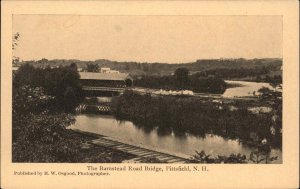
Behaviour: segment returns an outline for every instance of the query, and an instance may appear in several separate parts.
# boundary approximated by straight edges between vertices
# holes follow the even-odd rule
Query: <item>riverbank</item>
[[[69,129],[69,134],[70,132],[71,137],[81,140],[80,150],[77,150],[79,151],[73,155],[76,156],[76,157],[72,163],[120,163],[126,160],[128,160],[137,157],[134,155],[130,154],[117,150],[109,148],[107,148],[103,146],[96,145],[89,143],[90,141],[102,136],[98,134],[80,131],[81,130],[73,130]]]
[[[121,151],[106,148],[102,146],[93,145],[88,143],[90,141],[96,139],[101,136],[101,135],[93,133],[85,132],[78,130],[69,130],[73,133],[73,137],[77,137],[81,138],[82,142],[81,144],[81,148],[76,155],[77,159],[75,163],[121,163],[122,161],[134,158],[135,156],[131,154],[125,153]]]
[[[167,96],[161,97],[154,97],[150,95],[142,95],[128,91],[119,97],[113,99],[112,104],[112,111],[115,117],[120,120],[128,120],[133,122],[136,126],[150,131],[156,128],[160,134],[169,134],[173,132],[176,135],[183,135],[187,133],[199,136],[205,136],[205,134],[213,134],[221,136],[228,139],[238,139],[253,146],[259,146],[265,140],[271,147],[281,148],[281,116],[281,112],[273,109],[270,104],[275,103],[268,100],[264,102],[257,102],[258,100],[251,102],[244,102],[240,101],[226,102],[210,100],[201,100],[191,97],[185,97],[183,98]],[[271,111],[260,111],[258,104],[265,104]],[[253,111],[253,107],[258,109],[259,113]],[[278,114],[275,119],[274,114]]]
[[[188,158],[186,161],[182,161],[182,158],[176,159],[176,156],[158,152],[152,150],[130,145],[112,140],[104,139],[107,136],[96,134],[97,133],[86,132],[76,129],[70,130],[73,134],[73,138],[79,137],[82,141],[81,148],[76,155],[77,159],[72,163],[121,163],[125,162],[130,163],[169,163],[164,160],[160,160],[159,157],[164,159],[170,157],[174,160],[183,162],[188,162]],[[104,143],[94,142],[96,139],[100,141],[104,140]],[[110,143],[114,143],[113,147],[106,145]],[[146,151],[146,157],[138,155],[140,154],[145,154]],[[118,145],[122,147],[118,150]],[[134,153],[127,153],[126,151],[132,152]],[[149,152],[153,154],[149,156]]]
[[[76,130],[79,134],[83,134],[85,136],[92,136],[93,140],[89,141],[88,144],[94,144],[91,149],[106,147],[105,149],[109,152],[109,151],[116,152],[114,151],[120,152],[120,151],[126,154],[132,154],[137,157],[121,161],[128,163],[281,163],[282,158],[280,154],[274,152],[269,153],[265,151],[258,151],[254,149],[247,153],[241,151],[239,152],[231,151],[228,155],[221,152],[211,154],[210,150],[201,150],[201,152],[197,150],[193,151],[193,154],[186,157],[178,156],[171,153],[161,151],[154,150],[147,146],[141,147],[137,139],[132,145],[128,142],[119,139],[113,138],[107,136],[94,134],[95,133],[84,132]],[[82,153],[89,156],[90,153],[86,153]],[[226,145],[222,147],[226,149]],[[98,162],[94,160],[93,160],[92,162]],[[91,124],[90,127],[94,127]],[[96,139],[93,138],[96,137]],[[234,147],[237,148],[237,146]]]

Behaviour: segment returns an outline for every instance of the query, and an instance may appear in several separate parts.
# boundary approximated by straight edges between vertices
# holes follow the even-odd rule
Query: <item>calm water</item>
[[[238,97],[253,96],[258,95],[258,90],[263,87],[266,87],[270,89],[275,89],[269,83],[255,82],[237,81],[225,80],[226,83],[235,84],[239,84],[243,86],[232,88],[226,89],[226,90],[222,96],[225,97]]]
[[[195,153],[195,150],[199,151],[204,150],[206,153],[214,155],[229,155],[232,153],[240,153],[248,156],[254,150],[240,143],[236,140],[231,140],[225,139],[219,136],[207,134],[205,138],[197,137],[192,135],[176,136],[172,133],[171,134],[162,136],[158,134],[156,130],[149,131],[147,132],[142,129],[137,127],[130,121],[120,122],[116,120],[113,116],[93,115],[82,114],[76,116],[76,123],[70,128],[104,135],[115,140],[156,150],[170,153],[180,155],[185,157],[189,157]],[[279,160],[274,163],[281,163],[281,150],[272,149],[271,156],[278,156]]]

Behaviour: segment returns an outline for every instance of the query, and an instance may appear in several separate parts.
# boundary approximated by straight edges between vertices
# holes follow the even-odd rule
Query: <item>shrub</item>
[[[66,127],[74,123],[74,118],[70,114],[62,113],[57,113],[49,110],[49,105],[51,105],[54,99],[54,97],[45,94],[44,88],[38,87],[33,87],[26,85],[15,89],[13,92],[13,111],[12,128],[13,138],[12,150],[13,154],[12,158],[13,162],[57,162],[74,161],[76,152],[78,151],[80,141],[73,138],[72,137]]]
[[[237,154],[232,154],[228,156],[223,155],[219,155],[216,157],[211,157],[211,155],[208,155],[203,151],[200,152],[196,151],[196,154],[192,156],[190,160],[188,161],[191,163],[216,163],[235,164],[239,164],[252,163],[250,162],[257,163],[263,163],[261,162],[265,161],[265,163],[270,163],[276,160],[277,160],[278,157],[269,157],[269,153],[266,153],[262,151],[255,151],[250,153],[249,159],[245,156],[247,155]]]

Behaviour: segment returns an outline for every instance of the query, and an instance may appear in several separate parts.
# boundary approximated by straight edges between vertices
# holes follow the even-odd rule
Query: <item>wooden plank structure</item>
[[[181,157],[174,155],[162,152],[160,152],[133,145],[120,142],[102,137],[100,137],[96,139],[88,142],[91,144],[102,146],[122,151],[131,154],[136,155],[137,157],[133,159],[129,160],[129,162],[138,162],[143,159],[146,158],[155,158],[159,160],[160,161],[167,163],[185,163],[189,160],[187,158]]]
[[[105,114],[111,113],[111,104],[109,103],[100,103],[98,104],[81,104],[77,107],[75,109],[76,113],[84,113],[92,110],[92,112],[94,112]]]
[[[125,88],[111,87],[99,87],[87,86],[83,86],[82,89],[86,91],[106,91],[121,92],[119,93],[124,92]]]

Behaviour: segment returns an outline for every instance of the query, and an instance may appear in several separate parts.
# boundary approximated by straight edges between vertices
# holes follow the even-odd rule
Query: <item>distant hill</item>
[[[202,72],[207,70],[222,69],[265,69],[271,72],[277,72],[281,70],[282,64],[282,59],[273,58],[255,59],[203,59],[188,63],[173,64],[163,63],[150,63],[128,62],[121,62],[108,60],[104,59],[100,59],[95,61],[67,60],[61,59],[50,60],[44,59],[37,61],[24,61],[18,64],[18,66],[25,63],[29,63],[37,67],[45,67],[49,66],[51,67],[62,66],[66,66],[76,62],[78,68],[86,68],[86,64],[89,63],[97,64],[101,67],[108,67],[112,69],[117,70],[121,72],[126,72],[131,74],[135,76],[142,75],[169,75],[173,73],[176,69],[180,67],[184,67],[188,68],[191,73]]]

